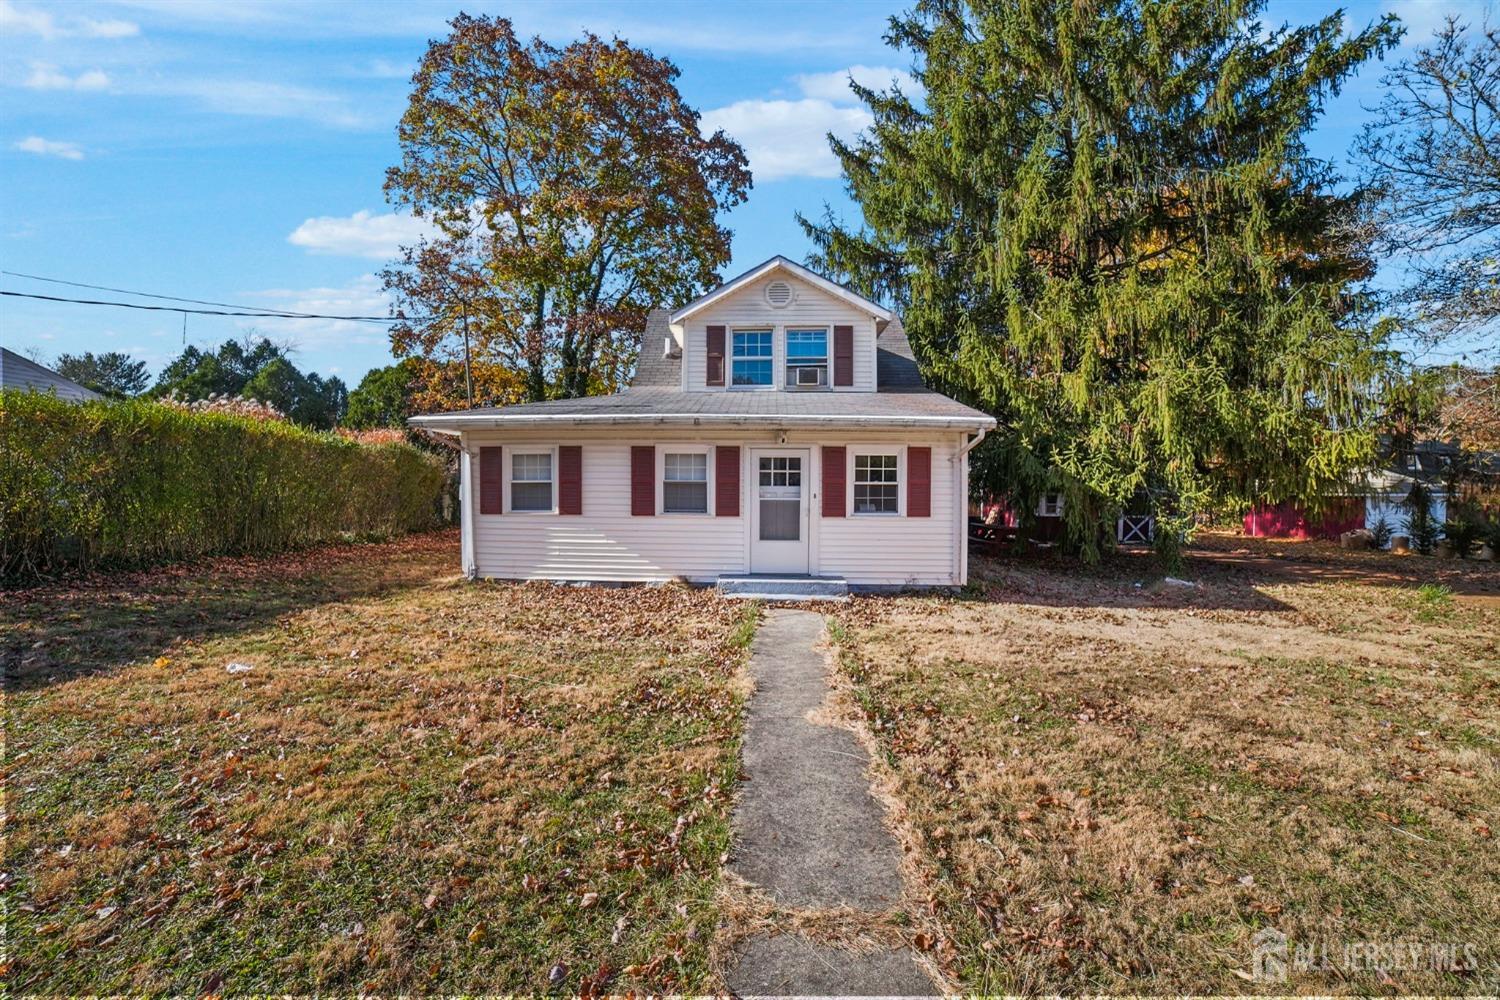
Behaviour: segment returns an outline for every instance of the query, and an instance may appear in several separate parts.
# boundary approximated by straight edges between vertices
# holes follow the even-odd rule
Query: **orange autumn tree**
[[[386,173],[386,197],[432,224],[434,234],[411,247],[382,276],[395,301],[394,353],[426,360],[432,373],[449,372],[469,354],[476,404],[562,398],[613,391],[625,381],[648,310],[659,303],[688,300],[717,282],[717,271],[730,257],[730,232],[718,222],[720,213],[743,201],[751,181],[743,149],[720,131],[704,137],[697,112],[685,104],[674,83],[680,71],[669,61],[615,39],[606,41],[591,34],[560,49],[538,38],[522,43],[506,19],[458,15],[448,38],[431,43],[413,79],[413,91],[398,130],[402,161]],[[452,378],[428,381],[435,396]]]

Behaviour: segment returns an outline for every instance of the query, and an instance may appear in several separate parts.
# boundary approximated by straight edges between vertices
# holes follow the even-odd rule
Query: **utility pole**
[[[467,304],[466,300],[461,300],[461,305],[463,316],[464,355],[464,365],[467,407],[472,410],[474,406],[472,387],[469,322]]]

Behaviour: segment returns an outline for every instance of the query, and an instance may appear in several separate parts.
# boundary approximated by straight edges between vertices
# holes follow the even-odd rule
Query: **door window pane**
[[[758,459],[759,497],[759,539],[766,541],[795,541],[800,539],[802,500],[801,480],[802,470],[802,458],[794,456],[767,456]]]
[[[801,457],[764,457],[759,460],[759,478],[761,487],[801,487]]]
[[[768,541],[778,540],[797,541],[800,537],[800,500],[760,499],[759,536],[761,540]]]

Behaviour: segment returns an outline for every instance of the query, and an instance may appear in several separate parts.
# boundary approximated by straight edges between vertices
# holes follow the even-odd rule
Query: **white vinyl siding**
[[[545,443],[532,436],[514,442],[503,433],[466,434],[465,448],[472,452],[485,443],[505,447],[508,484],[511,452],[554,453],[556,443],[581,444],[585,514],[580,517],[542,517],[524,514],[467,518],[472,541],[464,541],[465,565],[480,577],[601,581],[659,581],[680,578],[710,583],[720,575],[749,572],[751,507],[758,487],[759,470],[750,467],[751,448],[807,448],[807,463],[801,479],[809,494],[810,573],[844,577],[853,585],[952,585],[961,583],[964,528],[962,463],[951,462],[962,436],[929,434],[893,442],[889,436],[862,435],[819,431],[789,432],[784,443],[771,431],[714,432],[654,442],[640,430],[629,432],[567,432]],[[852,453],[887,454],[918,444],[932,448],[931,517],[856,516],[821,518],[821,447],[842,444]],[[662,509],[668,455],[703,455],[709,514],[667,514]],[[741,517],[718,517],[714,512],[714,444],[739,447],[741,459]],[[654,517],[630,515],[631,455],[632,444],[654,444],[657,458],[658,512]],[[468,461],[465,513],[478,509],[477,461]]]
[[[726,572],[744,572],[745,560],[742,518],[671,516],[636,517],[630,513],[631,463],[630,444],[643,442],[622,440],[617,443],[582,443],[584,515],[576,517],[499,516],[474,518],[474,567],[478,576],[517,579],[613,581],[660,581],[682,578],[709,581]],[[472,509],[478,510],[478,485],[476,480],[465,488]]]
[[[817,557],[821,572],[844,576],[852,584],[895,586],[947,585],[962,583],[960,559],[966,528],[966,498],[958,487],[959,468],[952,460],[958,448],[950,441],[911,438],[909,444],[931,446],[931,517],[852,516],[820,519]]]
[[[772,373],[786,372],[786,331],[827,329],[829,358],[827,382],[832,383],[833,326],[851,325],[854,339],[853,386],[833,387],[831,391],[876,391],[876,332],[873,317],[850,304],[793,277],[778,275],[754,283],[685,319],[683,327],[683,389],[690,391],[732,391],[732,369],[726,367],[726,387],[706,385],[707,326],[720,324],[726,328],[726,355],[733,354],[733,332],[773,328]],[[797,290],[797,301],[783,309],[773,309],[764,298],[764,286],[772,280],[785,280]],[[784,380],[784,376],[773,374],[773,384]],[[731,358],[726,358],[726,366],[733,364]]]

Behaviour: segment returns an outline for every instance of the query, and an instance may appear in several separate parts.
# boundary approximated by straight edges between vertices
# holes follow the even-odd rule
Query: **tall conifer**
[[[1363,63],[1383,53],[1400,35],[1393,18],[1348,35],[1341,13],[1304,27],[1263,28],[1256,0],[925,0],[891,23],[888,42],[912,55],[919,93],[852,87],[874,114],[873,128],[852,143],[832,140],[863,224],[801,220],[818,247],[814,262],[899,307],[923,367],[941,387],[997,415],[1000,429],[976,456],[974,486],[1030,510],[1043,491],[1062,491],[1071,540],[1092,554],[1119,509],[1149,503],[1169,546],[1194,513],[1224,503],[1317,497],[1373,455],[1376,399],[1394,363],[1360,286],[1372,271],[1356,222],[1360,192],[1341,191],[1332,166],[1311,156],[1305,142],[1326,101]]]

